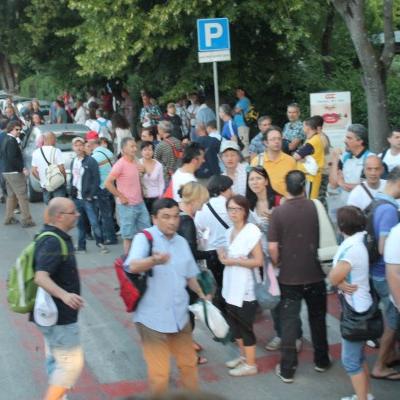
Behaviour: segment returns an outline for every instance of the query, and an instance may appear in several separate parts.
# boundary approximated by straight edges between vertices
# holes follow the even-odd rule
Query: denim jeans
[[[150,217],[144,202],[134,205],[129,205],[117,204],[117,208],[121,230],[121,235],[122,239],[127,240],[132,240],[136,233],[140,232],[145,229],[151,226]]]
[[[342,338],[342,345],[341,358],[343,366],[347,374],[351,376],[358,374],[363,371],[363,366],[365,359],[364,351],[365,343],[364,341],[360,342],[351,342]]]
[[[286,378],[293,378],[298,363],[296,347],[296,339],[298,338],[301,304],[304,298],[308,311],[311,336],[314,349],[314,362],[317,367],[327,367],[330,363],[328,351],[326,320],[327,302],[325,281],[320,282],[303,285],[288,285],[280,284],[281,292],[280,317],[281,323],[281,374]]]
[[[275,308],[270,311],[273,320],[274,328],[276,332],[276,336],[280,338],[281,338],[281,331],[282,333],[280,316],[281,302],[275,307]],[[297,339],[301,339],[303,335],[302,328],[302,324],[300,316],[299,315],[299,320],[298,324],[299,328],[299,331],[297,335]]]
[[[100,224],[100,226],[104,239],[113,242],[117,241],[115,230],[113,215],[112,194],[108,190],[104,189],[100,189],[98,194],[98,198],[96,202],[98,219]]]
[[[66,187],[67,186],[63,185],[61,187],[57,189],[52,192],[48,192],[47,190],[43,189],[43,200],[46,205],[48,204],[50,200],[56,197],[66,197]]]
[[[77,211],[81,214],[80,215],[77,226],[78,228],[78,249],[82,250],[86,250],[86,227],[84,221],[85,215],[90,223],[93,233],[95,237],[96,243],[98,245],[103,243],[102,233],[100,227],[96,213],[96,209],[95,200],[90,201],[86,200],[78,199],[74,199]]]

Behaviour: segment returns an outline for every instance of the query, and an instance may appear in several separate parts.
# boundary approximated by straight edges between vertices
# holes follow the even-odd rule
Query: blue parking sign
[[[211,19],[197,19],[198,43],[198,51],[201,52],[217,51],[222,50],[230,50],[229,20],[226,18],[215,18]]]

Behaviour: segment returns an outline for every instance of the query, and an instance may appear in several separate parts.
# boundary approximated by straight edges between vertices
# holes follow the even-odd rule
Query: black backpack
[[[366,227],[367,234],[366,237],[366,245],[368,252],[369,258],[369,262],[370,266],[378,261],[382,255],[379,252],[379,240],[375,237],[374,220],[374,215],[375,211],[380,205],[385,204],[389,204],[396,208],[390,201],[382,199],[373,199],[369,206],[364,210],[365,215],[367,220]]]

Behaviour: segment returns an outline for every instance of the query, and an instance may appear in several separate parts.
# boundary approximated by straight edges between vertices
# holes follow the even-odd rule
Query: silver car
[[[47,132],[53,132],[57,137],[56,145],[62,152],[64,160],[64,164],[67,175],[67,186],[69,186],[71,171],[71,162],[74,156],[72,149],[72,139],[78,136],[84,138],[89,129],[87,126],[79,124],[48,124],[44,125],[35,126],[25,137],[22,143],[22,148],[25,167],[31,171],[32,158],[32,154],[35,149],[37,149],[37,142],[40,136]],[[28,180],[28,197],[30,202],[42,201],[42,190],[39,182],[30,172]]]

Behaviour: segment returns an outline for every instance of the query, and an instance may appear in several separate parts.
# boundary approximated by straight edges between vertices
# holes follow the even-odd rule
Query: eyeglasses
[[[75,210],[76,211],[68,212],[60,212],[60,214],[69,215],[78,215],[79,213]]]
[[[229,207],[227,208],[228,212],[238,212],[243,210],[243,208],[241,207]]]

